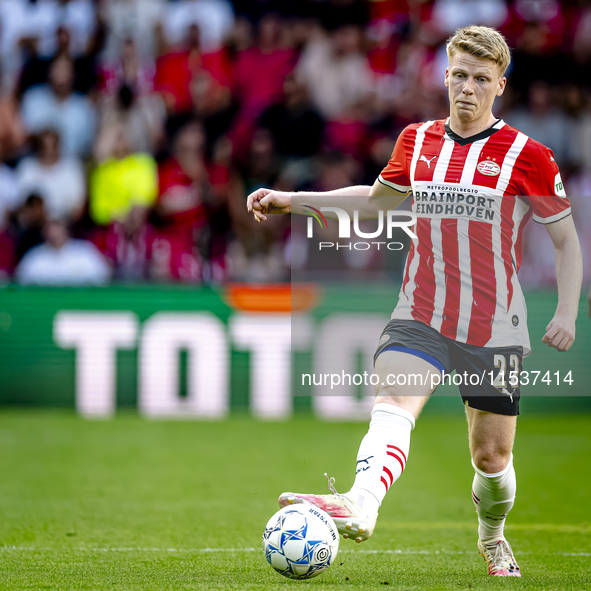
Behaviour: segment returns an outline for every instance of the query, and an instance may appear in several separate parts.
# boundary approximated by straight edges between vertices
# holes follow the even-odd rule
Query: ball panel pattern
[[[313,505],[299,505],[292,507],[286,507],[277,512],[269,521],[263,533],[263,547],[267,561],[278,572],[284,576],[294,579],[307,579],[316,576],[327,569],[336,557],[338,551],[339,539],[337,530],[331,517]]]

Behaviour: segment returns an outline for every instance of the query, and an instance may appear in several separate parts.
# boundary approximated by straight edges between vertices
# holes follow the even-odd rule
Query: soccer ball
[[[277,572],[291,579],[307,579],[317,576],[328,568],[337,556],[339,544],[339,534],[333,519],[324,511],[311,504],[305,503],[286,507],[280,510],[269,520],[263,534],[263,547],[266,559]]]

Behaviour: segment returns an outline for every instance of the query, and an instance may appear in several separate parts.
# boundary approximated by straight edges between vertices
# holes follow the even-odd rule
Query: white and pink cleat
[[[484,558],[487,563],[488,569],[488,574],[492,576],[509,577],[521,577],[520,569],[515,559],[510,545],[508,541],[503,538],[497,541],[483,543],[480,539],[478,542],[478,548],[480,555]]]
[[[309,503],[314,505],[326,512],[333,518],[339,532],[346,538],[353,539],[358,543],[366,540],[373,534],[378,514],[371,516],[361,511],[354,501],[343,494],[339,494],[334,487],[334,478],[330,478],[325,474],[331,494],[324,495],[304,494],[286,492],[280,495],[278,501],[280,508],[294,504]]]

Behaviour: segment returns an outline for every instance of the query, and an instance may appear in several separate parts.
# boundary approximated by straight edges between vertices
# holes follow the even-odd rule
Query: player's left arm
[[[547,327],[542,342],[562,352],[568,350],[573,344],[575,337],[575,323],[579,306],[582,277],[582,260],[579,242],[571,214],[571,206],[565,191],[558,166],[551,150],[530,138],[522,152],[526,169],[521,182],[521,186],[533,211],[533,221],[544,224],[554,244],[558,290],[558,304],[555,314]]]
[[[581,251],[576,229],[571,215],[553,223],[549,223],[545,227],[554,245],[558,291],[558,304],[555,314],[546,328],[546,333],[543,338],[543,342],[561,352],[568,351],[575,339],[575,323],[578,313],[583,272]]]

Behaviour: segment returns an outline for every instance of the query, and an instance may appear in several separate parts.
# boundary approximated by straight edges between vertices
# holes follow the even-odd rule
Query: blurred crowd
[[[495,107],[495,114],[552,149],[559,163],[586,253],[591,252],[591,207],[586,196],[591,195],[591,8],[584,1],[523,0],[0,0],[0,278],[38,284],[103,284],[110,281],[171,281],[218,284],[229,280],[270,281],[289,280],[292,260],[299,269],[310,258],[305,239],[290,228],[290,216],[273,216],[267,224],[257,225],[245,210],[245,197],[260,186],[291,190],[328,190],[355,184],[372,184],[388,159],[399,132],[411,122],[448,116],[448,104],[442,81],[446,65],[445,40],[460,26],[476,23],[498,27],[514,50],[507,91]],[[528,287],[554,284],[554,249],[543,228],[531,223],[526,236],[523,281]],[[377,267],[375,257],[342,255],[342,268],[358,272]]]

